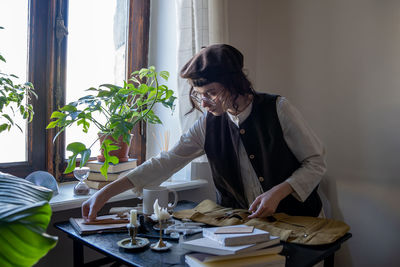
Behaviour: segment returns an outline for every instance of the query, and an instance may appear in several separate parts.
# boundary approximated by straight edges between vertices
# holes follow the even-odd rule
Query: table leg
[[[332,254],[325,258],[324,263],[324,267],[334,267],[334,257],[335,253],[332,253]]]
[[[79,242],[75,240],[73,240],[73,266],[76,267],[80,267],[84,266],[84,258],[83,245]]]

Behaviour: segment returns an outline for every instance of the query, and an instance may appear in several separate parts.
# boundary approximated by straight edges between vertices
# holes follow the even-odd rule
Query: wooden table
[[[170,250],[163,252],[154,252],[149,247],[133,251],[128,251],[118,247],[117,242],[120,240],[128,237],[127,232],[119,233],[106,233],[81,236],[76,233],[69,222],[60,222],[55,224],[56,228],[66,233],[73,241],[73,248],[74,266],[100,266],[114,261],[113,267],[123,264],[130,266],[185,266],[185,262],[184,257],[189,251],[180,247],[177,241],[167,240],[173,245]],[[353,235],[348,233],[333,244],[317,246],[308,246],[282,242],[284,248],[281,254],[286,256],[286,267],[303,267],[312,266],[320,261],[324,261],[324,266],[330,267],[334,266],[334,253],[339,250],[342,244]],[[83,246],[90,247],[106,256],[101,259],[86,263],[84,261]],[[196,204],[192,202],[180,201],[176,209],[179,210],[193,208]],[[158,238],[148,238],[151,243],[157,242]],[[158,232],[149,232],[150,235],[157,236]]]

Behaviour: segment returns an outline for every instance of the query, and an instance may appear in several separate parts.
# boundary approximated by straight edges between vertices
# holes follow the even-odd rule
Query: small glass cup
[[[80,181],[79,182],[74,188],[74,194],[77,195],[88,195],[90,191],[90,189],[86,183],[83,181],[89,176],[90,172],[90,168],[88,167],[76,167],[73,172],[76,179]]]

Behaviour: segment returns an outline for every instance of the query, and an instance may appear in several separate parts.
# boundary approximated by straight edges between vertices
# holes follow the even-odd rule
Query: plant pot
[[[110,151],[109,155],[118,157],[120,163],[121,162],[127,162],[129,159],[129,155],[128,155],[132,137],[133,136],[131,133],[131,138],[129,144],[123,142],[123,138],[121,135],[116,142],[112,136],[107,136],[107,140],[108,139],[113,141],[113,145],[117,145],[121,149]],[[103,150],[101,150],[101,154],[97,156],[97,160],[100,162],[104,162],[105,160],[103,153]],[[99,133],[100,142],[101,144],[106,136],[106,135]]]

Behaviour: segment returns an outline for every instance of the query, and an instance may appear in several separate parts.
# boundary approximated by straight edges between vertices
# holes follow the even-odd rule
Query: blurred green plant
[[[51,199],[52,191],[44,187],[37,186],[30,182],[14,176],[0,172],[0,212],[0,266],[4,267],[13,266],[32,266],[50,250],[56,245],[58,238],[47,234],[46,230],[50,221],[52,213],[51,208],[48,201]]]
[[[176,98],[171,90],[165,85],[159,83],[159,78],[167,81],[169,77],[169,73],[165,71],[156,72],[155,67],[151,66],[132,73],[130,77],[131,83],[124,81],[123,87],[111,84],[104,84],[99,86],[99,88],[90,88],[86,90],[92,93],[66,105],[53,112],[51,116],[52,121],[48,124],[47,129],[58,127],[54,140],[68,127],[75,125],[82,127],[82,131],[86,134],[92,125],[96,127],[99,131],[100,135],[111,136],[117,141],[122,135],[123,141],[129,145],[132,130],[136,124],[142,120],[154,124],[162,124],[160,118],[154,113],[153,108],[156,103],[160,103],[173,111],[174,107],[174,102]],[[72,152],[72,156],[69,157],[67,167],[64,173],[69,173],[73,171],[76,165],[77,156],[81,156],[80,165],[82,168],[89,160],[91,153],[91,146],[101,138],[96,137],[92,145],[88,148],[82,142],[74,142],[67,145],[67,150]],[[119,148],[112,140],[104,138],[101,145],[105,160],[100,172],[107,178],[107,171],[110,163],[114,164],[118,164],[119,160],[116,156],[110,156],[110,152]]]

